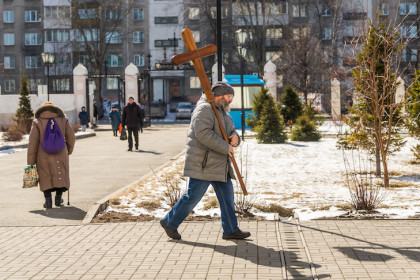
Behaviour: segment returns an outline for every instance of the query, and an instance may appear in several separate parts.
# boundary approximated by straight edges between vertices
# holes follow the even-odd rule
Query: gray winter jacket
[[[236,179],[230,163],[230,159],[228,154],[229,150],[229,146],[224,140],[217,121],[210,104],[203,93],[193,113],[190,126],[188,133],[186,155],[184,170],[184,176],[209,181],[215,181],[226,182],[228,173],[232,179]],[[215,104],[223,127],[228,138],[233,134],[239,135],[235,130],[232,118],[228,113],[222,111],[222,107],[217,104]]]

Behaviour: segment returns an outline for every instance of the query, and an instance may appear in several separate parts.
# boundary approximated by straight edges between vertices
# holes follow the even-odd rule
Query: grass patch
[[[278,194],[270,191],[268,192],[263,192],[262,194],[270,195],[274,195]]]
[[[157,200],[152,200],[150,201],[142,201],[136,204],[136,207],[139,208],[144,208],[148,210],[149,211],[153,211],[160,208],[161,206],[161,202]]]
[[[109,200],[109,204],[112,205],[120,205],[121,203],[121,199],[119,198],[112,198]]]
[[[349,211],[354,209],[354,207],[349,203],[345,203],[343,204],[335,205],[335,207],[341,210],[345,211]]]
[[[219,203],[216,197],[210,197],[205,203],[203,208],[204,210],[208,210],[213,208],[217,208],[219,207]]]
[[[259,210],[263,212],[270,213],[277,213],[282,217],[288,217],[293,216],[293,209],[289,209],[276,204],[271,204],[267,205],[263,204],[254,204],[254,207]]]

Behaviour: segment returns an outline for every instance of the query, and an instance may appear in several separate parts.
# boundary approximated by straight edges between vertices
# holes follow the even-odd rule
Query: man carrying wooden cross
[[[184,175],[190,178],[187,193],[183,195],[173,208],[167,214],[160,222],[169,237],[173,239],[180,239],[181,236],[177,230],[180,225],[198,203],[206,192],[210,183],[213,187],[220,205],[222,226],[223,230],[223,239],[243,239],[252,235],[248,232],[242,231],[238,228],[238,223],[235,214],[233,185],[231,179],[235,179],[229,156],[233,156],[234,151],[233,147],[239,146],[240,138],[235,129],[232,118],[228,113],[230,110],[229,106],[233,100],[234,94],[233,88],[228,84],[221,82],[217,82],[212,88],[216,108],[226,135],[229,139],[230,145],[225,141],[220,130],[218,122],[209,102],[208,102],[205,94],[202,95],[193,113],[188,134]]]

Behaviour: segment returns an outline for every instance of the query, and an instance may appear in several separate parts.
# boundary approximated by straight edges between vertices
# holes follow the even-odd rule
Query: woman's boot
[[[61,206],[64,201],[63,202],[62,196],[62,192],[57,191],[56,193],[55,200],[55,205],[57,206]]]
[[[45,207],[43,208],[50,209],[52,208],[52,198],[51,196],[49,197],[45,197],[45,202],[43,206]]]

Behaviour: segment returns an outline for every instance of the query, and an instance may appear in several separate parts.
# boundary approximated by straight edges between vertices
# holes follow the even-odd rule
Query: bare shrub
[[[245,217],[253,217],[254,215],[250,212],[254,205],[249,195],[246,196],[241,193],[235,196],[235,212],[239,214],[240,216]]]
[[[288,217],[293,216],[293,209],[289,209],[276,204],[271,204],[267,205],[263,204],[255,204],[254,207],[259,210],[263,212],[270,213],[277,213],[282,217]]]
[[[2,124],[1,126],[0,124],[0,132],[5,132],[9,130],[10,126],[11,125],[6,124]]]
[[[75,134],[76,133],[79,131],[80,131],[81,126],[78,124],[72,124],[71,126]]]
[[[219,203],[216,197],[210,197],[205,203],[203,208],[204,210],[208,210],[212,208],[217,208],[219,207]]]
[[[384,193],[380,185],[375,183],[374,174],[371,170],[369,162],[376,162],[371,160],[368,152],[366,152],[366,158],[362,157],[360,149],[348,151],[350,152],[349,158],[343,149],[344,160],[346,171],[346,184],[350,191],[350,197],[351,195],[350,203],[354,208],[356,210],[374,210],[379,206],[384,199]]]
[[[140,208],[144,208],[148,210],[149,211],[153,211],[160,208],[161,206],[161,202],[157,200],[152,200],[150,201],[143,201],[136,204],[136,207]]]
[[[2,138],[6,141],[21,141],[23,137],[24,133],[22,131],[17,125],[12,125],[7,132],[4,132]]]

